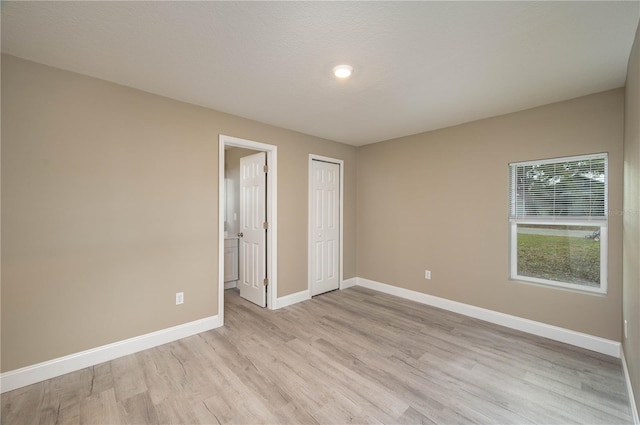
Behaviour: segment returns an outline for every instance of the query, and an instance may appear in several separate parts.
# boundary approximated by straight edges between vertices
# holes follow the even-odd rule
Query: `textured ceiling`
[[[168,97],[341,142],[360,145],[439,128],[623,86],[628,58],[640,14],[640,2],[190,2],[1,2],[2,51],[23,58],[126,85]],[[330,70],[342,62],[354,66],[354,74],[349,81],[335,81]]]

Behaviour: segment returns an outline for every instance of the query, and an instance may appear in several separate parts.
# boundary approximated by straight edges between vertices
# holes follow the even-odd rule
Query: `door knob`
[[[241,232],[236,235],[239,237],[243,237],[243,233]]]

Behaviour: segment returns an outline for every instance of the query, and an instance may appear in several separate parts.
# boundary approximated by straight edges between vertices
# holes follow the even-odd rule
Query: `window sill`
[[[606,285],[602,285],[598,287],[592,286],[568,283],[560,282],[544,279],[532,277],[516,275],[509,278],[509,280],[516,283],[533,284],[538,286],[542,286],[555,289],[562,289],[589,295],[598,295],[602,296],[607,295]]]

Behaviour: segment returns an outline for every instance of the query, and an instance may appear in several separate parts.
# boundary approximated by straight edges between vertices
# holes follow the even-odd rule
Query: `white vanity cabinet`
[[[227,238],[224,242],[224,275],[225,289],[236,287],[237,280],[239,279],[239,246],[237,238]]]

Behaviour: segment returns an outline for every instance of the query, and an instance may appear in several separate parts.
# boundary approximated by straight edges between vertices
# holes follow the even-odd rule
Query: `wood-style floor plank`
[[[261,309],[240,298],[236,290],[225,291],[225,326],[220,328],[3,394],[1,398],[2,424],[246,424],[250,423],[353,424],[629,424],[632,419],[620,360],[362,288],[353,288],[325,294],[277,311]]]

